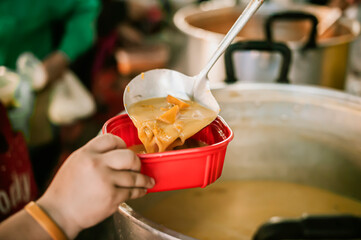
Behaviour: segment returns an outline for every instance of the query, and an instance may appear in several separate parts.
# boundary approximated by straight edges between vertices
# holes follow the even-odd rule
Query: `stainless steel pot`
[[[221,115],[227,122],[234,132],[234,139],[228,146],[222,177],[217,181],[233,179],[263,179],[287,181],[300,183],[326,189],[339,194],[361,200],[361,98],[346,94],[339,91],[307,86],[272,84],[239,83],[212,91],[221,105]],[[156,203],[173,192],[165,192],[154,194],[150,194],[136,202],[130,203],[135,209],[124,203],[120,205],[114,218],[119,239],[193,239],[144,218],[136,212],[144,206],[150,206]]]
[[[343,89],[348,65],[349,51],[349,44],[360,34],[360,25],[357,21],[343,18],[340,19],[330,27],[328,31],[324,31],[320,27],[326,26],[330,16],[340,10],[327,7],[312,5],[282,5],[274,3],[265,3],[240,33],[235,41],[256,40],[283,42],[291,49],[292,57],[289,78],[292,83],[299,84],[313,84]],[[178,64],[174,67],[189,75],[194,75],[203,67],[225,33],[230,28],[231,24],[243,9],[242,6],[225,6],[212,3],[199,6],[189,6],[181,9],[174,15],[174,23],[179,30],[187,36],[184,53],[179,56]],[[237,79],[244,81],[259,82],[272,82],[276,79],[280,59],[279,55],[272,54],[265,52],[248,51],[243,53],[238,52],[233,55]],[[226,80],[224,62],[220,59],[208,76],[212,83]],[[290,15],[295,11],[299,11],[315,16],[319,24],[309,17],[302,17],[303,21],[292,21],[301,16]],[[324,32],[321,34],[314,34],[313,29]],[[281,16],[275,17],[276,13],[286,13]]]

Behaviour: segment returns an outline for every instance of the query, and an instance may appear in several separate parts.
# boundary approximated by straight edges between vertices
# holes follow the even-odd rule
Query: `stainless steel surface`
[[[197,79],[201,79],[206,78],[208,74],[212,67],[226,49],[237,35],[243,28],[245,25],[249,20],[262,4],[264,0],[251,0],[238,18],[234,24],[223,39],[214,53],[206,65],[197,77]]]
[[[190,99],[197,102],[206,107],[218,113],[220,108],[211,93],[207,77],[208,73],[214,64],[236,36],[265,0],[250,0],[248,5],[242,12],[221,42],[208,62],[198,75],[191,77],[187,76],[175,71],[166,69],[158,69],[149,71],[141,74],[134,78],[127,86],[124,93],[124,103],[126,111],[128,106],[145,99],[157,97],[165,97],[169,94],[173,96],[188,100]]]
[[[174,240],[178,239],[189,240],[193,240],[195,239],[190,237],[174,231],[163,226],[148,220],[137,213],[125,203],[119,204],[118,211],[114,215],[114,221],[116,229],[116,235],[118,239],[125,240],[153,239],[156,240]]]
[[[361,98],[338,91],[318,87],[272,84],[251,83],[247,84],[243,83],[223,87],[212,92],[221,106],[220,114],[234,131],[234,139],[228,147],[222,175],[218,181],[233,179],[248,179],[279,180],[299,183],[326,189],[339,194],[361,200],[361,123]],[[126,204],[121,204],[115,216],[115,225],[120,239],[192,239],[149,220],[145,219]],[[137,206],[151,206],[173,192],[163,192],[155,194],[150,194],[139,200]]]
[[[349,51],[349,44],[360,34],[360,23],[354,20],[341,18],[330,29],[323,34],[318,36],[316,49],[303,50],[305,36],[308,35],[310,27],[309,22],[305,21],[279,22],[274,29],[275,40],[285,42],[292,51],[292,58],[289,79],[296,84],[311,84],[343,89],[348,65]],[[199,71],[209,56],[209,52],[216,48],[216,44],[229,27],[228,21],[234,18],[243,7],[227,6],[214,4],[210,5],[205,4],[200,7],[190,6],[181,9],[174,15],[174,22],[177,27],[187,38],[184,48],[184,54],[180,55],[176,69],[191,75]],[[273,82],[277,77],[280,61],[279,56],[265,52],[250,51],[235,54],[234,59],[237,71],[236,76],[240,81],[257,82]],[[265,3],[247,24],[235,40],[265,40],[264,29],[264,22],[267,17],[276,12],[288,10],[296,10],[308,12],[313,14],[319,19],[321,29],[326,26],[330,15],[334,14],[336,9],[312,5],[283,5],[272,3]],[[221,58],[210,71],[209,78],[211,83],[224,81],[226,77],[223,58]],[[198,57],[194,58],[196,52]]]

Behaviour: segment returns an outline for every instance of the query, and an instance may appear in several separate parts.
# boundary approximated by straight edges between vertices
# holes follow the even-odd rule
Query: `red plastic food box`
[[[213,122],[190,138],[204,142],[207,146],[185,149],[168,151],[159,153],[142,154],[138,154],[142,164],[141,171],[144,174],[154,178],[156,183],[153,188],[148,190],[148,192],[155,192],[200,187],[205,187],[212,183],[220,177],[222,172],[225,155],[228,143],[233,139],[233,132],[228,126],[219,115]],[[142,144],[138,137],[137,129],[127,114],[121,114],[109,119],[103,126],[102,130],[103,134],[110,133],[120,137],[124,140],[128,147],[135,145]]]

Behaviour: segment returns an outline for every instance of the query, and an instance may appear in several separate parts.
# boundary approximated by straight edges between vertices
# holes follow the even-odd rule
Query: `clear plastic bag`
[[[77,120],[83,118],[90,116],[95,112],[96,108],[95,100],[91,94],[76,76],[70,71],[66,71],[61,78],[56,81],[52,87],[48,112],[49,121],[57,125],[71,124]],[[47,84],[47,75],[44,67],[41,61],[35,57],[32,53],[24,53],[17,59],[17,71],[22,77],[28,79],[31,84],[32,88],[36,91],[42,90]]]
[[[52,90],[48,112],[49,119],[55,124],[62,125],[66,124],[70,124],[74,122],[79,119],[88,117],[92,115],[96,110],[96,106],[94,98],[91,94],[75,75],[71,71],[67,71],[63,76],[63,77],[56,82]]]
[[[24,77],[28,79],[31,83],[32,88],[36,91],[38,91],[42,89],[46,86],[47,82],[47,75],[44,67],[41,61],[35,57],[32,53],[27,52],[22,54],[21,54],[17,60],[17,72]]]
[[[16,72],[12,71],[5,67],[1,66],[0,69],[0,100],[7,108],[8,116],[11,121],[12,129],[15,131],[21,131],[27,139],[29,136],[29,120],[33,111],[34,95],[33,90],[29,82]]]
[[[0,66],[0,100],[4,105],[5,106],[11,106],[16,105],[15,96],[15,92],[18,87],[20,82],[20,78],[18,74],[3,66]]]

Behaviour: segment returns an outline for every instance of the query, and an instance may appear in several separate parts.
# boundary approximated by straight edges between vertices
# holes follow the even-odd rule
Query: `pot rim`
[[[336,89],[323,86],[309,85],[284,84],[278,83],[257,83],[241,82],[237,82],[232,84],[228,84],[223,82],[215,82],[210,85],[212,91],[226,90],[227,88],[235,91],[240,90],[266,91],[295,93],[314,96],[315,97],[323,97],[330,100],[334,102],[342,102],[346,106],[353,109],[361,110],[361,96],[352,95],[352,94]]]
[[[197,239],[182,234],[180,233],[165,227],[160,224],[154,222],[145,218],[135,211],[128,205],[125,203],[121,203],[118,207],[118,212],[127,218],[131,219],[132,222],[144,229],[156,235],[161,237],[161,239],[165,238],[166,239],[171,239],[178,240],[176,239],[189,240],[195,240]]]
[[[234,3],[232,6],[228,3],[218,4],[210,2],[207,2],[200,5],[199,7],[195,5],[189,5],[179,9],[174,15],[173,20],[175,26],[182,32],[186,34],[195,38],[207,41],[220,41],[224,38],[224,34],[214,32],[193,26],[186,21],[186,18],[195,14],[204,13],[214,11],[229,11],[234,9]],[[348,29],[352,33],[330,38],[323,40],[317,42],[317,48],[324,47],[328,47],[336,45],[339,45],[351,42],[359,36],[361,31],[361,24],[357,20],[341,17],[338,22],[338,24],[342,25]],[[297,41],[287,41],[286,44],[293,50],[302,50],[304,43]],[[316,7],[321,9],[325,9],[327,7],[308,4],[292,4],[292,9],[298,9],[308,7]],[[237,36],[234,41],[247,40],[251,40],[244,37]],[[279,5],[287,7],[289,5]]]

